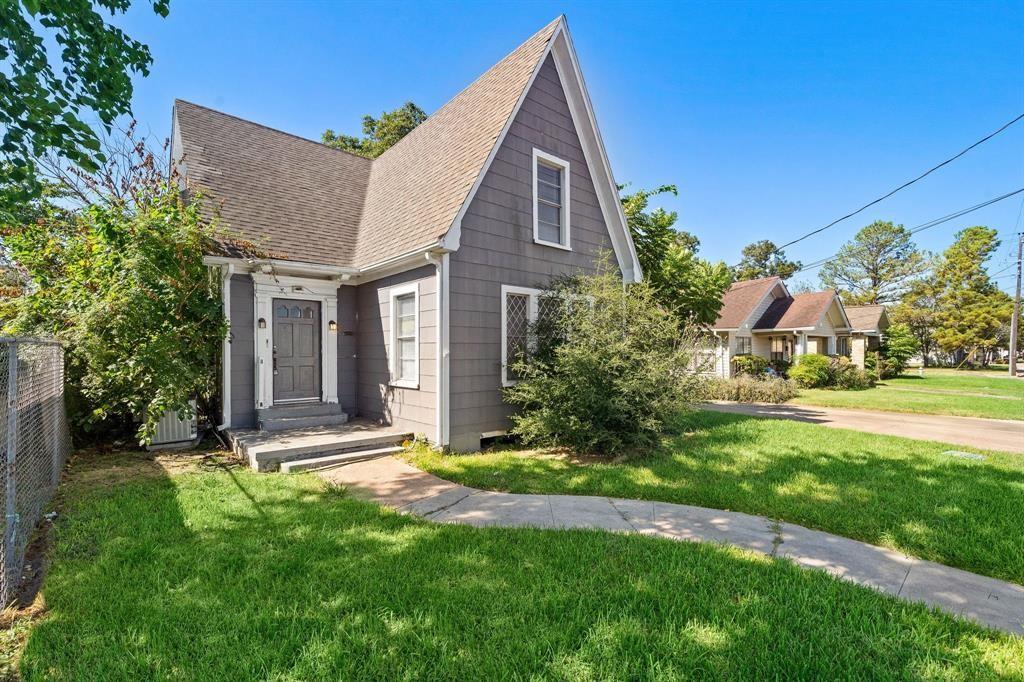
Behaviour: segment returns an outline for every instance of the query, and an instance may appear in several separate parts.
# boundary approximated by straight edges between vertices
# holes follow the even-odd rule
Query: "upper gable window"
[[[534,148],[533,153],[533,179],[534,241],[537,243],[570,250],[570,200],[570,172],[569,162]]]

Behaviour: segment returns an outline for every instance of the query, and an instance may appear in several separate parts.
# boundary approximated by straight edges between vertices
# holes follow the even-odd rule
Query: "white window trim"
[[[571,251],[570,200],[570,166],[569,162],[534,147],[532,155],[533,195],[532,211],[533,215],[533,232],[534,242],[538,244]],[[537,167],[540,162],[560,168],[563,174],[562,199],[562,213],[565,243],[552,242],[541,239],[539,233],[539,217],[537,209],[538,201],[538,178]]]
[[[419,389],[421,332],[420,327],[420,306],[419,283],[415,282],[410,284],[393,287],[389,290],[389,366],[390,378],[389,385],[395,387]],[[397,312],[396,299],[409,294],[414,294],[415,354],[414,358],[415,370],[414,369],[415,379],[399,379],[401,359],[398,355],[397,333],[398,329],[396,316]]]
[[[510,379],[507,374],[508,368],[507,322],[507,294],[525,295],[529,297],[527,312],[528,323],[532,324],[536,322],[538,311],[538,301],[542,290],[534,288],[501,285],[501,372],[502,386],[509,387],[519,382],[515,379]]]

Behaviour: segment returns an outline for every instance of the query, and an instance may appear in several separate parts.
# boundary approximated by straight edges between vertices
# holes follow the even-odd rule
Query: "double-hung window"
[[[736,338],[736,353],[742,355],[752,353],[752,342],[751,337],[740,336]]]
[[[537,149],[533,149],[533,183],[534,239],[536,243],[570,250],[570,183],[569,162]]]
[[[395,287],[390,290],[390,316],[391,344],[390,364],[391,385],[409,388],[419,388],[419,299],[418,284]]]
[[[773,361],[783,361],[787,360],[789,353],[789,345],[787,337],[783,336],[774,336],[770,338],[770,359]]]

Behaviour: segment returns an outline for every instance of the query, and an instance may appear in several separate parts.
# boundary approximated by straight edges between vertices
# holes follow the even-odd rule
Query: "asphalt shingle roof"
[[[724,294],[719,316],[713,327],[717,329],[728,329],[737,328],[744,322],[764,296],[780,281],[780,277],[770,277],[768,278],[734,282],[728,291]]]
[[[857,331],[880,331],[882,328],[882,321],[886,313],[885,305],[862,305],[860,306],[845,306],[845,311],[850,322],[852,330]]]
[[[176,131],[180,137],[189,186],[203,192],[228,229],[284,259],[333,265],[364,267],[436,242],[449,230],[558,27],[561,17],[546,26],[477,79],[392,148],[373,161],[179,99],[175,104]]]
[[[776,299],[753,326],[753,330],[780,329],[790,329],[816,326],[818,322],[831,304],[835,296],[835,292],[830,290],[820,292],[802,293],[787,297]]]

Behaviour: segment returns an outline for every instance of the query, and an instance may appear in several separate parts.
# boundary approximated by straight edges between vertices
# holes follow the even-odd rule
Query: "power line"
[[[915,234],[963,216],[998,202],[1019,194],[1024,193],[1024,187],[1019,189],[985,201],[975,205],[932,220],[921,224],[910,229],[910,234]],[[808,270],[815,269],[837,258],[836,254],[802,266],[794,274]]]
[[[822,227],[807,233],[798,238],[777,247],[774,253],[778,253],[784,249],[826,230],[843,221],[892,196],[896,193],[917,182],[939,169],[959,158],[976,147],[1002,132],[1024,118],[1024,113],[1022,113],[993,132],[970,145],[955,155],[945,160],[916,177],[906,182],[882,196],[841,217]]]

